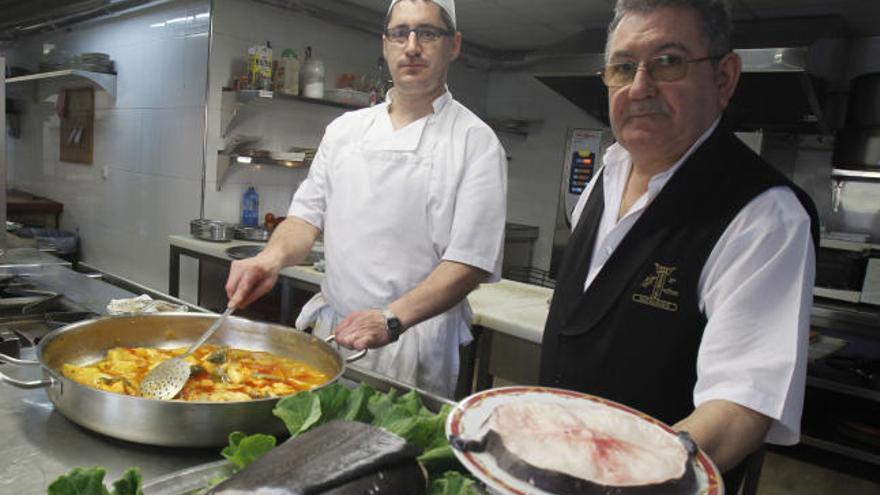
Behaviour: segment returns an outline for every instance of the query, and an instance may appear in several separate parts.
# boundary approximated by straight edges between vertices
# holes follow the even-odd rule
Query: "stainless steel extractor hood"
[[[763,48],[735,50],[743,59],[743,72],[734,97],[725,115],[735,129],[814,134],[831,134],[831,127],[824,117],[823,109],[825,89],[825,82],[807,71],[808,48]],[[602,54],[545,57],[527,63],[518,70],[528,70],[544,84],[606,124],[608,120],[607,91],[598,74],[604,63]]]

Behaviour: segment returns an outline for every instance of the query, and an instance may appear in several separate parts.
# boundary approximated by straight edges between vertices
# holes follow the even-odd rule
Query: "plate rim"
[[[461,418],[466,412],[490,397],[522,395],[526,393],[547,394],[555,396],[564,396],[577,399],[585,399],[629,413],[648,421],[673,435],[677,433],[668,425],[645,413],[620,403],[591,394],[571,390],[542,386],[517,385],[493,388],[477,392],[459,401],[447,417],[445,431],[448,441],[451,436],[461,434]],[[505,481],[490,473],[482,463],[476,460],[472,452],[463,452],[453,447],[454,454],[469,472],[477,477],[492,489],[502,489],[507,493],[518,495],[529,495],[520,488],[511,486]],[[724,487],[720,472],[713,462],[703,450],[698,448],[698,452],[694,460],[698,466],[702,468],[708,478],[708,486],[694,495],[724,495]]]

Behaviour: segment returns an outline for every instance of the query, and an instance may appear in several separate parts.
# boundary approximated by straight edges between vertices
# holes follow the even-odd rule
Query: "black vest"
[[[698,306],[698,283],[704,264],[722,233],[744,206],[761,193],[774,186],[790,186],[812,219],[814,241],[818,242],[818,219],[809,197],[740,142],[733,134],[719,127],[681,166],[646,210],[607,261],[586,293],[583,288],[604,205],[601,174],[566,250],[543,337],[540,384],[576,390],[624,403],[672,425],[693,412],[693,389],[696,382],[696,358],[707,319]]]

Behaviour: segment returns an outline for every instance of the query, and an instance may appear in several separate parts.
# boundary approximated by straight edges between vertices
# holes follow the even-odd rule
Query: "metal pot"
[[[0,361],[11,364],[42,366],[44,379],[27,382],[13,379],[0,372],[0,380],[20,388],[46,388],[47,394],[57,409],[70,420],[84,427],[109,436],[138,443],[174,447],[206,447],[226,444],[230,432],[285,434],[285,428],[281,420],[271,414],[278,398],[233,402],[217,402],[160,401],[102,391],[80,384],[61,375],[60,370],[64,363],[83,364],[103,359],[108,349],[119,346],[182,347],[190,345],[218,315],[166,313],[107,317],[75,323],[55,330],[42,339],[37,347],[37,361],[22,360],[0,354]],[[284,326],[250,321],[242,318],[231,317],[209,342],[250,350],[265,351],[306,363],[332,377],[328,384],[335,381],[343,374],[347,363],[362,358],[365,350],[345,359],[328,342]]]
[[[263,242],[268,241],[271,234],[267,229],[261,227],[241,225],[236,225],[234,228],[234,237],[237,239],[251,241],[259,241]]]
[[[190,222],[190,234],[199,239],[217,242],[227,242],[232,240],[234,236],[234,224],[218,220],[202,219],[195,219]]]

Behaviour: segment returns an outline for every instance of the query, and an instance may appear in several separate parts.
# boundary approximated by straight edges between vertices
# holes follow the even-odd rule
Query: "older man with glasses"
[[[334,333],[337,342],[351,349],[371,349],[357,365],[450,398],[457,382],[459,346],[470,341],[470,309],[464,297],[480,283],[499,280],[506,210],[506,155],[493,130],[451,97],[446,85],[447,69],[460,54],[462,35],[456,30],[454,0],[394,0],[390,3],[383,36],[383,50],[394,84],[384,104],[346,114],[329,125],[306,180],[294,196],[287,219],[277,227],[264,251],[255,258],[233,263],[226,287],[231,305],[248,304],[274,286],[280,268],[301,262],[323,230],[327,273],[320,292],[306,304],[296,322],[297,329],[312,328],[319,337]]]
[[[604,155],[604,165],[575,206],[573,234],[565,255],[543,338],[541,384],[588,392],[627,404],[688,432],[725,473],[729,493],[736,493],[741,476],[738,464],[765,442],[790,444],[798,442],[805,384],[805,371],[818,224],[813,203],[803,192],[739,141],[721,120],[740,76],[741,60],[730,48],[730,8],[724,0],[618,0],[609,30],[603,77],[609,92],[611,125],[617,142]]]

